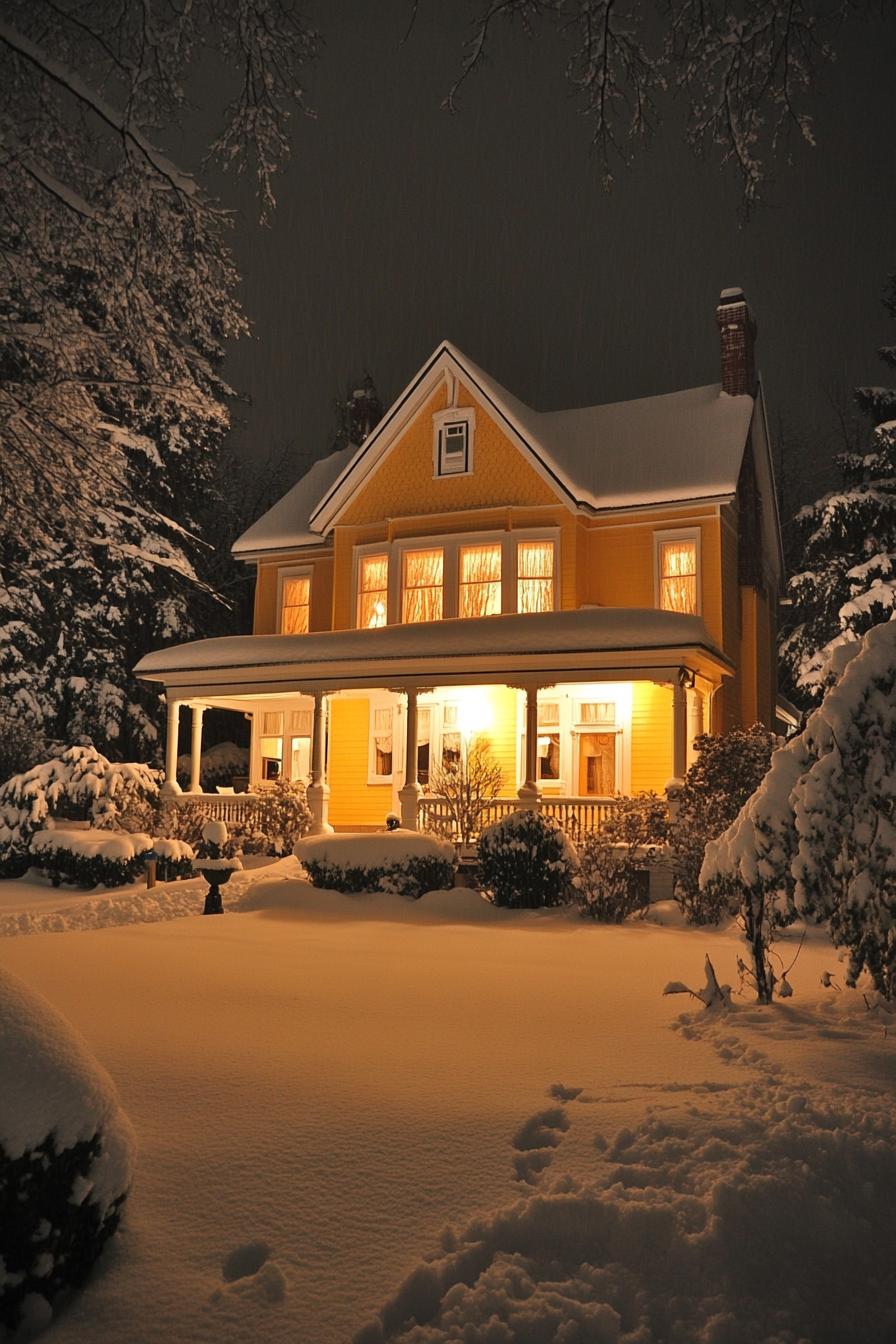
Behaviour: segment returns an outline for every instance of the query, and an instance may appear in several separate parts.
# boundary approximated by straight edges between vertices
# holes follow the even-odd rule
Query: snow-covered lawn
[[[347,1343],[351,1340],[474,1341],[478,1344],[741,1344],[891,1340],[896,1329],[896,1159],[891,1098],[896,1075],[896,1032],[855,993],[822,989],[821,971],[841,972],[829,943],[809,937],[790,976],[795,998],[760,1011],[745,1001],[724,1017],[705,1015],[689,1000],[660,996],[670,978],[700,987],[708,950],[722,979],[732,980],[738,946],[734,935],[638,923],[618,928],[583,923],[564,912],[495,912],[471,892],[438,893],[413,904],[393,896],[336,896],[296,881],[294,859],[239,875],[222,894],[241,911],[218,919],[141,912],[152,891],[54,898],[56,915],[0,883],[0,909],[19,903],[8,919],[53,920],[58,934],[0,938],[0,962],[45,994],[78,1027],[114,1079],[139,1138],[138,1175],[120,1232],[87,1288],[51,1329],[59,1344],[170,1341]],[[119,927],[85,927],[85,902],[97,906],[94,925],[121,915]],[[204,885],[184,882],[170,888],[195,903]],[[401,1322],[411,1311],[429,1323],[402,1333]]]

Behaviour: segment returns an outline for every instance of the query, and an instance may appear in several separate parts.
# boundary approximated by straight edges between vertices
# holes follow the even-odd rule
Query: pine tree
[[[380,421],[385,411],[370,373],[365,373],[363,380],[345,398],[337,399],[335,405],[338,427],[332,451],[338,451],[351,444],[360,446]]]
[[[896,388],[873,386],[857,388],[854,397],[871,430],[868,443],[836,457],[842,480],[841,489],[829,493],[799,512],[794,523],[802,558],[800,571],[790,579],[789,589],[793,604],[783,635],[780,656],[794,692],[809,700],[818,700],[824,691],[826,666],[834,648],[860,638],[871,627],[890,618],[896,606]],[[889,277],[883,301],[890,317],[896,320],[896,274]],[[896,370],[896,346],[887,345],[877,352],[889,369]]]

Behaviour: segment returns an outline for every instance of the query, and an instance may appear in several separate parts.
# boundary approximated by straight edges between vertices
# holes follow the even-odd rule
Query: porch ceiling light
[[[458,727],[463,737],[468,741],[478,734],[489,730],[492,725],[492,709],[489,697],[480,689],[474,688],[468,689],[464,688],[461,693],[458,706]]]

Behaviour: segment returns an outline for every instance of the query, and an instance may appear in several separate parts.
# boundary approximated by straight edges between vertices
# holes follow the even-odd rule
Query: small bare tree
[[[489,804],[499,796],[504,776],[500,764],[494,759],[487,738],[477,735],[456,759],[445,762],[431,771],[430,786],[433,793],[447,800],[456,834],[464,844],[468,844],[481,828],[481,819]]]

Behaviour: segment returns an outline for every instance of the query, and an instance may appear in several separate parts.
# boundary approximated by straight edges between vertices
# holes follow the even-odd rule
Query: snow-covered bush
[[[132,1177],[135,1143],[130,1125],[121,1108],[112,1082],[65,1019],[41,997],[8,972],[0,971],[0,1278],[0,1336],[20,1330],[29,1334],[48,1324],[61,1294],[84,1283],[104,1246],[117,1227]]]
[[[9,864],[20,862],[32,834],[56,815],[72,816],[75,812],[96,826],[113,830],[123,829],[123,819],[158,796],[160,773],[141,763],[113,763],[89,745],[74,745],[55,757],[7,780],[0,788],[0,872]]]
[[[53,747],[47,741],[40,724],[30,713],[17,711],[14,706],[0,711],[0,781],[4,781],[16,774],[22,773],[53,754]]]
[[[716,924],[724,912],[725,903],[714,889],[701,889],[699,878],[707,843],[720,835],[731,823],[766,774],[777,739],[758,722],[748,729],[733,729],[722,735],[703,734],[694,741],[698,756],[686,774],[683,787],[678,791],[669,832],[669,860],[673,870],[675,899],[689,922],[697,924]]]
[[[195,850],[202,840],[202,831],[210,816],[207,804],[197,801],[181,801],[177,803],[165,800],[159,808],[156,829],[162,836],[185,843]]]
[[[239,849],[246,853],[262,853],[279,857],[292,852],[296,843],[307,831],[312,821],[312,815],[306,801],[306,786],[298,781],[279,779],[252,798],[245,822],[230,823],[231,838]]]
[[[426,891],[446,889],[453,887],[455,854],[453,844],[434,836],[397,828],[393,831],[370,834],[326,835],[307,837],[296,844],[293,852],[303,865],[313,886],[349,893],[368,891],[387,891],[417,899]]]
[[[843,673],[808,720],[803,732],[774,754],[770,771],[731,827],[707,851],[700,882],[710,891],[716,890],[738,907],[749,937],[752,927],[761,999],[772,993],[759,955],[762,929],[784,909],[828,922],[835,943],[850,951],[847,983],[854,986],[863,969],[868,972],[876,989],[888,999],[896,998],[896,619],[871,629],[860,643],[840,646],[835,654]]]
[[[574,846],[554,819],[534,811],[520,810],[505,816],[483,831],[480,837],[478,851],[480,880],[484,891],[496,905],[514,908],[537,908],[564,904],[572,899],[574,878],[578,867],[577,854]]]
[[[232,785],[235,777],[248,776],[249,770],[249,749],[228,741],[212,745],[200,754],[200,784],[204,792],[212,793],[218,785],[227,786]],[[190,779],[191,757],[185,754],[177,758],[177,778],[182,787],[186,787]]]
[[[188,844],[180,840],[168,838],[155,838],[152,842],[152,848],[157,860],[157,876],[160,881],[169,881],[192,876],[194,867],[193,862],[195,856],[193,848]]]
[[[85,888],[91,888],[99,884],[109,887],[121,886],[135,881],[142,875],[147,861],[153,856],[154,844],[149,835],[120,833],[91,829],[79,830],[55,829],[35,832],[31,837],[29,849],[32,863],[47,873],[56,887],[64,880]]]
[[[666,802],[654,793],[642,793],[633,797],[619,798],[600,829],[586,835],[579,846],[579,872],[573,880],[577,899],[583,915],[600,921],[620,923],[636,911],[645,911],[649,904],[650,869],[662,855],[668,831],[668,816]]]

